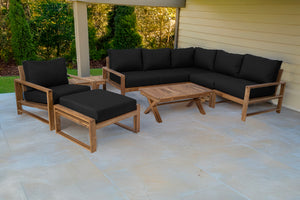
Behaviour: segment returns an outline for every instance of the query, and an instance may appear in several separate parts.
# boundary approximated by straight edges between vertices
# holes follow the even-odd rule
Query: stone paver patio
[[[157,124],[152,113],[146,115],[141,112],[141,132],[137,134],[124,130],[114,125],[97,130],[98,144],[97,151],[92,154],[83,148],[50,131],[47,125],[25,114],[18,116],[16,110],[14,94],[0,94],[0,200],[23,200],[87,199],[94,200],[106,199],[143,200],[210,199],[262,199],[295,200],[300,198],[300,113],[284,108],[280,115],[273,112],[247,118],[245,123],[240,120],[241,106],[233,103],[227,103],[217,104],[215,110],[204,104],[206,115],[201,115],[195,105],[187,108],[184,103],[158,107],[164,123]],[[63,119],[63,127],[67,132],[83,141],[88,141],[87,129]],[[136,98],[141,105],[143,112],[148,105],[147,100],[137,92],[133,92],[126,95]],[[41,114],[47,116],[45,111],[37,111]]]

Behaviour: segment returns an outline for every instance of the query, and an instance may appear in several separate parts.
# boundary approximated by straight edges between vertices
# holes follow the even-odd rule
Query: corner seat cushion
[[[216,54],[217,51],[216,50],[212,50],[200,48],[198,47],[199,48],[195,48],[194,57],[194,66],[197,68],[199,68],[213,71]]]
[[[139,70],[143,70],[142,63],[142,50],[140,49],[120,49],[122,50],[116,49],[111,49],[109,50],[108,51],[110,68],[120,72],[132,71]]]
[[[60,104],[66,107],[76,111],[90,117],[95,119],[97,123],[108,120],[126,113],[136,110],[136,100],[126,96],[103,90],[98,89],[84,92],[65,96],[60,98]]]
[[[171,51],[169,48],[165,48],[163,49],[142,49],[143,63],[143,69],[146,70],[153,70],[157,69],[170,68],[171,66]]]
[[[26,81],[40,85],[46,87],[50,87],[64,84],[68,84],[67,71],[66,66],[66,62],[64,58],[60,58],[56,59],[47,61],[24,61],[23,63],[23,67]]]
[[[209,70],[200,69],[196,71],[195,70],[191,71],[190,77],[190,81],[192,82],[208,88],[213,89],[215,88],[214,83],[218,75],[218,73],[209,71]]]
[[[54,104],[55,104],[59,103],[60,97],[71,94],[76,93],[78,93],[91,90],[89,86],[77,85],[68,84],[64,84],[64,85],[55,86],[53,87],[49,87],[49,89],[52,89],[53,93],[53,100]],[[47,104],[47,97],[46,93],[38,90],[33,90],[29,91],[25,91],[24,93],[24,96],[25,100],[34,102],[38,103],[42,103]]]
[[[125,87],[127,88],[145,86],[162,84],[173,83],[181,82],[185,82],[189,81],[189,73],[190,72],[179,69],[163,69],[159,70],[137,71],[127,72],[123,73],[125,76]],[[120,78],[112,74],[111,74],[110,78],[115,82],[120,84]]]
[[[215,69],[215,71],[223,74],[230,75],[236,77],[238,77],[244,56],[239,54],[235,54],[226,52],[222,50],[218,50],[217,52],[214,69]]]
[[[258,84],[258,83],[251,81],[246,80],[220,74],[218,74],[216,79],[215,80],[215,89],[226,93],[239,98],[244,99],[245,89],[246,85],[251,85]],[[268,87],[264,88],[261,88],[251,89],[250,96],[250,98],[253,98],[267,96],[273,95],[275,91],[275,87]]]
[[[266,58],[255,56],[247,54],[244,59],[243,62],[240,73],[240,78],[242,78],[260,83],[275,82],[280,68],[282,63],[282,61],[275,60],[271,60]]]
[[[183,48],[179,49],[173,49],[171,55],[171,59],[172,67],[176,68],[185,67],[193,67],[194,65],[194,48]]]

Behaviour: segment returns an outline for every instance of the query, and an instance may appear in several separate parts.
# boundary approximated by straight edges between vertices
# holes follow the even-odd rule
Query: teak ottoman
[[[97,89],[95,90],[83,92],[61,97],[59,102],[60,103],[54,106],[55,125],[56,133],[57,133],[78,144],[87,149],[92,153],[96,151],[97,144],[96,137],[96,129],[98,129],[109,125],[114,124],[118,125],[133,132],[138,133],[140,130],[140,105],[136,104],[136,100],[131,98],[104,90]],[[62,116],[74,122],[83,126],[87,127],[89,130],[90,146],[65,133],[61,130],[61,126],[60,117]],[[133,117],[134,127],[132,128],[126,125],[120,123],[118,122],[122,120]]]

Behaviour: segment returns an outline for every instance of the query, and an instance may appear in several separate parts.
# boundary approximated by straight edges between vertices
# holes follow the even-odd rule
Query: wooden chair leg
[[[286,84],[287,83],[282,83],[280,89],[280,94],[281,96],[278,100],[276,111],[278,113],[282,112],[281,111],[283,101],[283,97]]]
[[[134,127],[135,133],[141,132],[140,131],[140,106],[138,103],[137,108],[137,113],[134,117]]]
[[[242,121],[246,121],[248,107],[250,94],[250,88],[248,87],[246,87],[245,92],[243,106],[242,111],[242,115],[241,119]]]
[[[92,153],[96,151],[97,147],[96,129],[96,127],[95,120],[93,120],[89,122],[89,130],[90,146],[90,152]]]
[[[54,118],[54,111],[53,100],[53,96],[52,92],[47,92],[47,101],[48,115],[49,125],[50,131],[51,131],[55,129]]]
[[[23,98],[22,95],[22,87],[19,83],[15,82],[14,84],[15,88],[15,92],[16,100],[17,111],[18,115],[21,115],[23,112],[22,104],[20,103]]]
[[[54,112],[55,126],[55,130],[57,134],[59,131],[61,131],[61,125],[60,114],[56,112]]]
[[[124,95],[125,97],[125,77],[121,77],[121,85],[120,83],[121,89],[121,95]]]

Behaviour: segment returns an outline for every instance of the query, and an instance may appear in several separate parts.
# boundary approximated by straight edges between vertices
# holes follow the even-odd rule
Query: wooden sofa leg
[[[280,96],[281,96],[278,100],[276,111],[278,113],[282,112],[281,111],[283,101],[283,97],[286,83],[282,83],[280,89]]]
[[[250,88],[246,86],[243,105],[242,111],[242,115],[241,119],[242,121],[246,121],[248,107],[250,94]]]
[[[53,96],[52,92],[47,92],[47,100],[48,114],[48,118],[50,131],[54,130],[55,129],[54,114],[53,98]]]
[[[22,87],[19,83],[15,82],[15,90],[16,102],[17,110],[17,114],[20,115],[24,112],[22,112],[23,110],[22,105],[20,101],[22,100]]]

